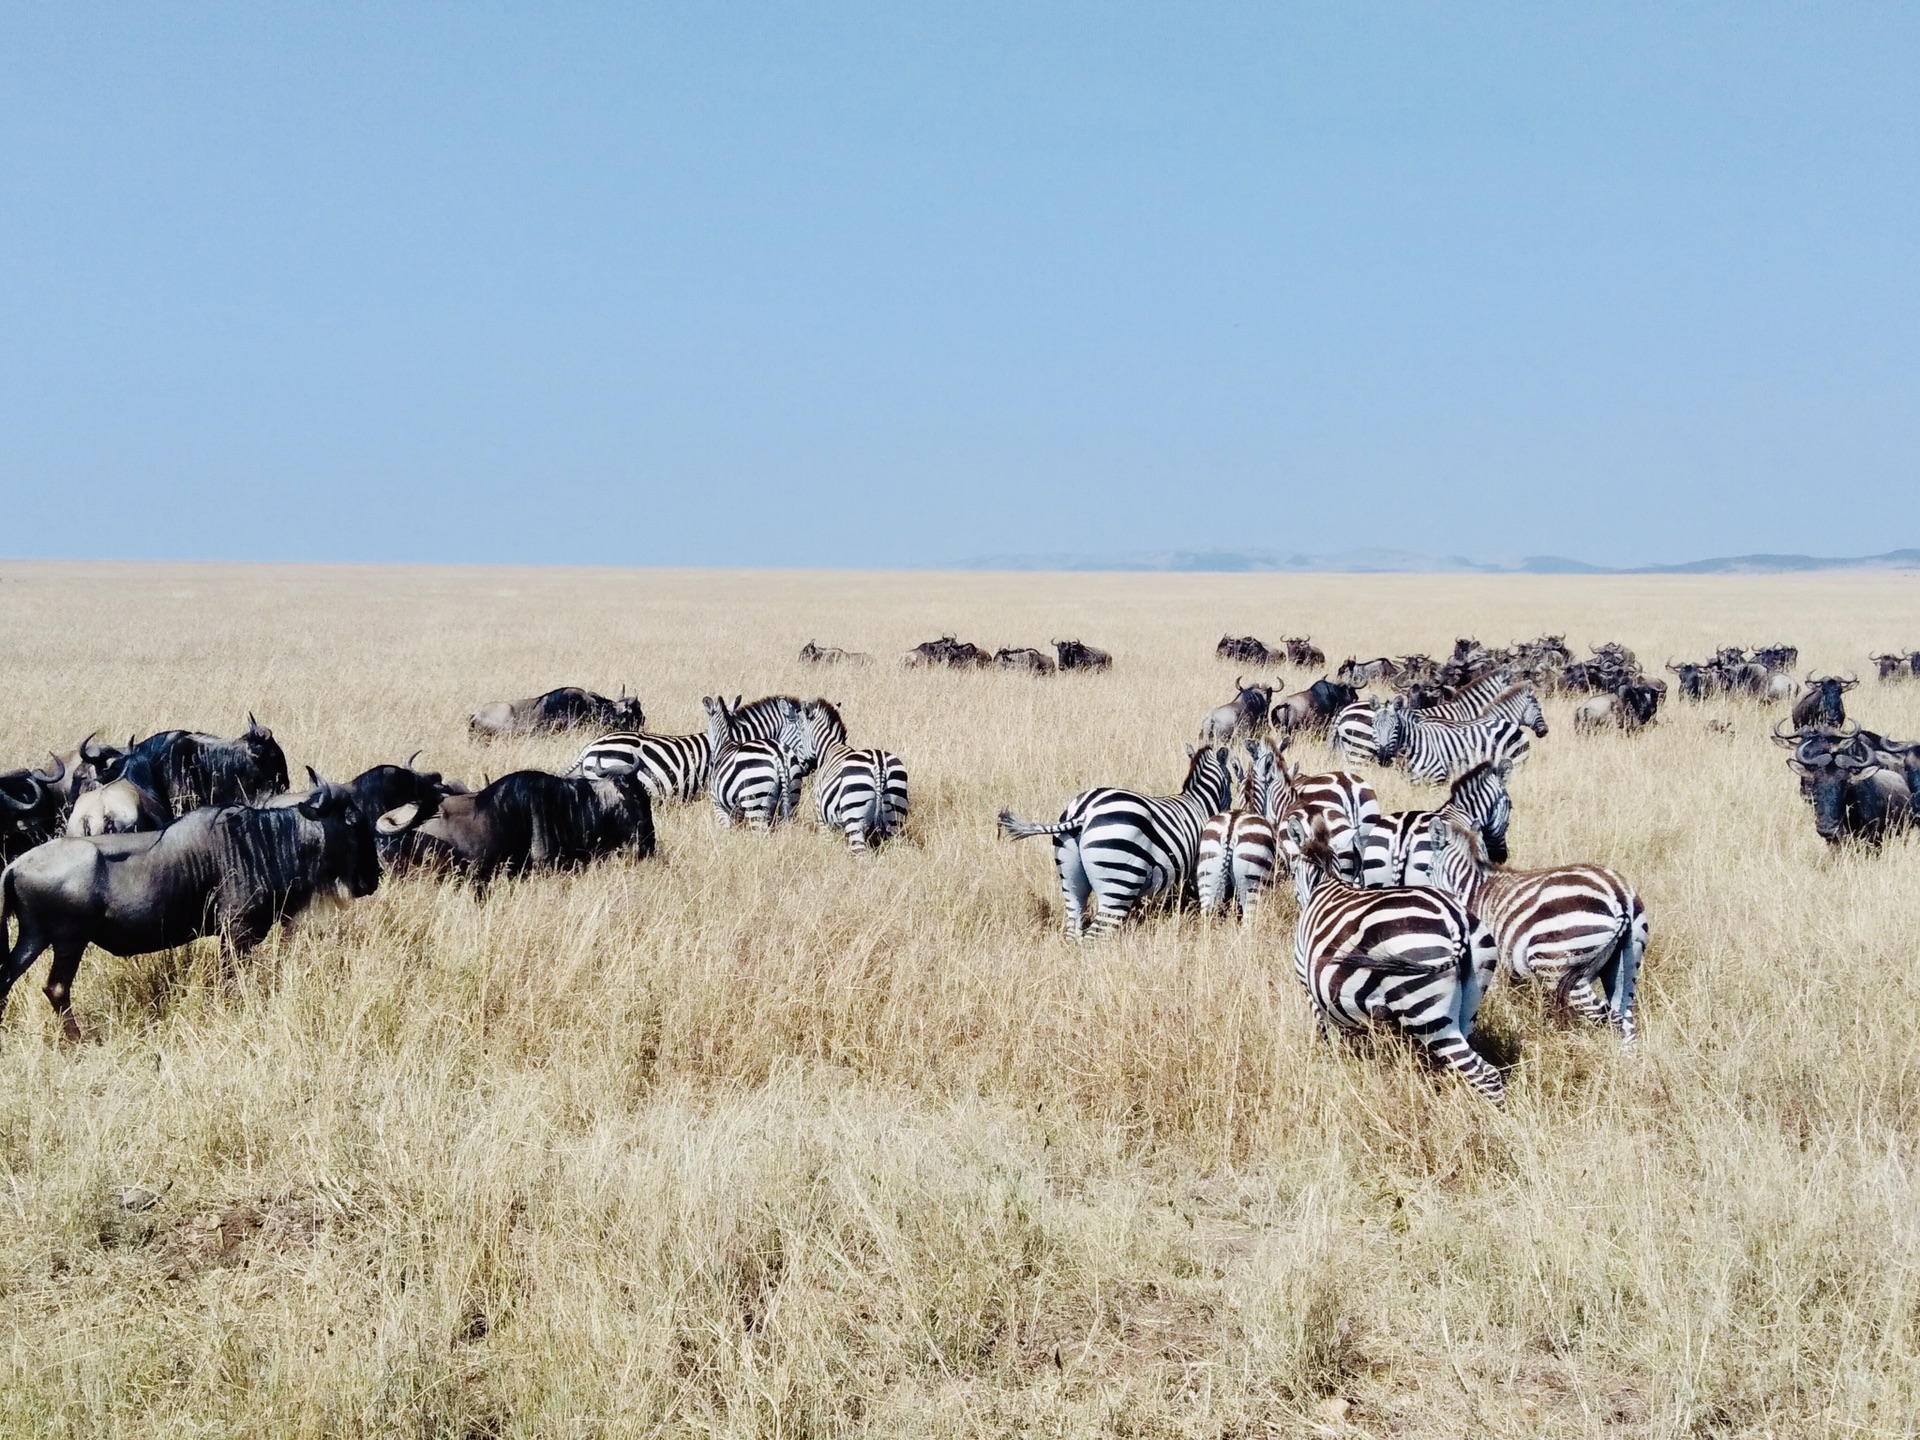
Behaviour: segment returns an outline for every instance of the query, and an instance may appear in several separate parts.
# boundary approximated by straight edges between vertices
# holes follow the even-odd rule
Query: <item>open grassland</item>
[[[996,837],[997,806],[1044,818],[1090,783],[1173,789],[1198,717],[1234,680],[1211,654],[1220,633],[1311,634],[1331,656],[1446,649],[1455,635],[1625,640],[1650,667],[1724,643],[1797,642],[1804,665],[1865,669],[1868,649],[1920,642],[1915,580],[688,574],[0,566],[0,763],[27,764],[95,729],[112,739],[175,724],[237,734],[253,709],[301,763],[337,779],[426,746],[426,764],[469,778],[569,760],[576,742],[470,743],[469,707],[566,683],[637,688],[655,730],[695,729],[703,692],[825,694],[842,703],[854,738],[900,751],[914,781],[908,840],[863,863],[807,823],[767,836],[718,831],[706,804],[659,811],[663,859],[498,885],[478,904],[464,887],[413,878],[277,936],[226,979],[211,947],[124,961],[90,951],[76,993],[87,1044],[62,1047],[34,975],[16,991],[0,1039],[0,1435],[1297,1435],[1908,1435],[1920,1430],[1920,844],[1829,854],[1754,705],[1671,705],[1642,737],[1572,735],[1565,701],[1515,781],[1514,863],[1605,860],[1637,882],[1653,914],[1637,1057],[1497,987],[1481,1024],[1514,1067],[1504,1116],[1392,1043],[1361,1053],[1317,1044],[1290,965],[1291,897],[1278,893],[1249,926],[1162,914],[1100,946],[1063,941],[1048,846]],[[1110,676],[902,673],[895,654],[947,629],[992,645],[1080,635],[1115,652]],[[1920,690],[1865,683],[1848,704],[1875,729],[1920,737]],[[871,670],[809,673],[792,658],[808,638],[876,653]],[[1416,794],[1383,778],[1388,809]]]

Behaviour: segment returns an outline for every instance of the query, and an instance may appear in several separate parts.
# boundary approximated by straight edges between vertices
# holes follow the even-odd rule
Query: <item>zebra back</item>
[[[653,799],[693,800],[705,786],[713,751],[707,731],[682,735],[655,735],[642,732],[613,732],[587,744],[564,773],[589,778],[609,778],[634,772]]]
[[[1513,682],[1505,672],[1497,671],[1480,678],[1450,700],[1416,709],[1415,719],[1456,723],[1476,719],[1507,691]]]

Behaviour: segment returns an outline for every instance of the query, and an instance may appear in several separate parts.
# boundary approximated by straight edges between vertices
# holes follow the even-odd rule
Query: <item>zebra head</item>
[[[1516,723],[1533,731],[1535,735],[1544,738],[1548,733],[1548,725],[1537,695],[1528,687],[1523,692],[1523,698],[1513,715]]]
[[[1466,904],[1472,903],[1489,868],[1489,854],[1483,846],[1481,832],[1470,823],[1443,811],[1435,828],[1435,838],[1440,851],[1431,871],[1435,888],[1445,891]]]
[[[1392,700],[1377,704],[1374,713],[1374,730],[1376,755],[1379,763],[1391,763],[1400,753],[1405,745],[1409,723],[1409,708],[1406,696],[1396,696]]]
[[[1506,862],[1508,856],[1507,833],[1511,815],[1511,798],[1507,786],[1510,764],[1483,761],[1465,772],[1452,785],[1446,812],[1473,828],[1490,861],[1497,864]]]
[[[1281,746],[1269,739],[1247,742],[1252,764],[1249,786],[1251,803],[1250,807],[1270,820],[1278,819],[1292,805],[1294,792],[1293,786],[1281,753]]]
[[[702,704],[708,718],[707,733],[713,752],[717,754],[721,747],[732,737],[734,731],[733,711],[739,707],[741,697],[736,697],[733,707],[729,707],[724,696],[702,696]]]
[[[1279,841],[1280,853],[1289,866],[1293,879],[1297,904],[1304,908],[1320,885],[1330,877],[1337,877],[1339,870],[1338,861],[1332,849],[1324,819],[1316,817],[1310,826],[1304,816],[1297,813],[1290,817]]]
[[[822,753],[832,744],[847,744],[847,731],[837,706],[824,698],[817,698],[804,706],[804,720],[814,736],[816,751]]]
[[[1181,791],[1181,795],[1199,800],[1207,806],[1207,814],[1220,813],[1231,806],[1233,778],[1228,749],[1224,746],[1203,745],[1197,749],[1188,746],[1190,761],[1188,774]]]

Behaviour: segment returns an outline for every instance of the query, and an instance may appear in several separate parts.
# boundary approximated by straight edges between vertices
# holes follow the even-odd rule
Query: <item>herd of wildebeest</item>
[[[1153,903],[1251,912],[1279,872],[1292,875],[1295,966],[1323,1032],[1398,1027],[1490,1099],[1503,1100],[1505,1082],[1469,1043],[1480,999],[1498,971],[1547,987],[1565,1009],[1635,1040],[1635,977],[1648,937],[1646,910],[1626,878],[1599,864],[1520,872],[1505,867],[1510,773],[1547,729],[1540,695],[1576,695],[1575,728],[1638,731],[1653,723],[1670,690],[1618,642],[1577,659],[1560,636],[1498,648],[1461,638],[1449,655],[1352,658],[1297,689],[1240,678],[1232,699],[1203,716],[1180,794],[1160,797],[1112,787],[1084,791],[1051,823],[999,815],[1007,837],[1051,836],[1069,935],[1105,934]],[[794,817],[810,776],[817,820],[862,852],[900,834],[908,812],[907,767],[891,750],[851,747],[839,707],[822,698],[705,696],[707,729],[680,736],[648,733],[639,699],[569,687],[471,712],[473,737],[584,731],[596,734],[566,771],[518,770],[475,789],[416,764],[381,764],[342,784],[309,770],[296,792],[282,747],[253,717],[237,738],[166,729],[117,747],[90,735],[46,766],[0,773],[0,909],[9,942],[0,1002],[43,952],[53,952],[46,993],[72,1040],[71,986],[89,944],[126,957],[218,935],[230,960],[319,899],[369,896],[385,874],[408,871],[466,877],[478,895],[494,877],[654,853],[653,805],[708,796],[719,824],[768,827]],[[1779,644],[1666,664],[1682,702],[1725,696],[1792,707],[1773,730],[1826,841],[1875,844],[1914,823],[1920,743],[1890,740],[1846,717],[1854,675],[1794,675],[1798,650]],[[1076,639],[994,651],[945,635],[903,656],[905,667],[998,668],[1040,676],[1109,670],[1113,657]],[[1392,766],[1448,792],[1435,808],[1383,814],[1371,783],[1353,767],[1304,772],[1287,752],[1303,736],[1325,739],[1339,766]],[[1227,636],[1215,654],[1241,667],[1322,670],[1327,658],[1310,640]],[[1872,656],[1882,682],[1920,680],[1920,651]],[[799,659],[821,666],[870,664],[871,656],[807,642]]]

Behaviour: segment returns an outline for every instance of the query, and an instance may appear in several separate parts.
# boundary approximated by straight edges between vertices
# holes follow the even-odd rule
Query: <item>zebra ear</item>
[[[1190,760],[1194,757],[1197,752],[1194,746],[1189,744],[1184,747],[1186,757]]]

